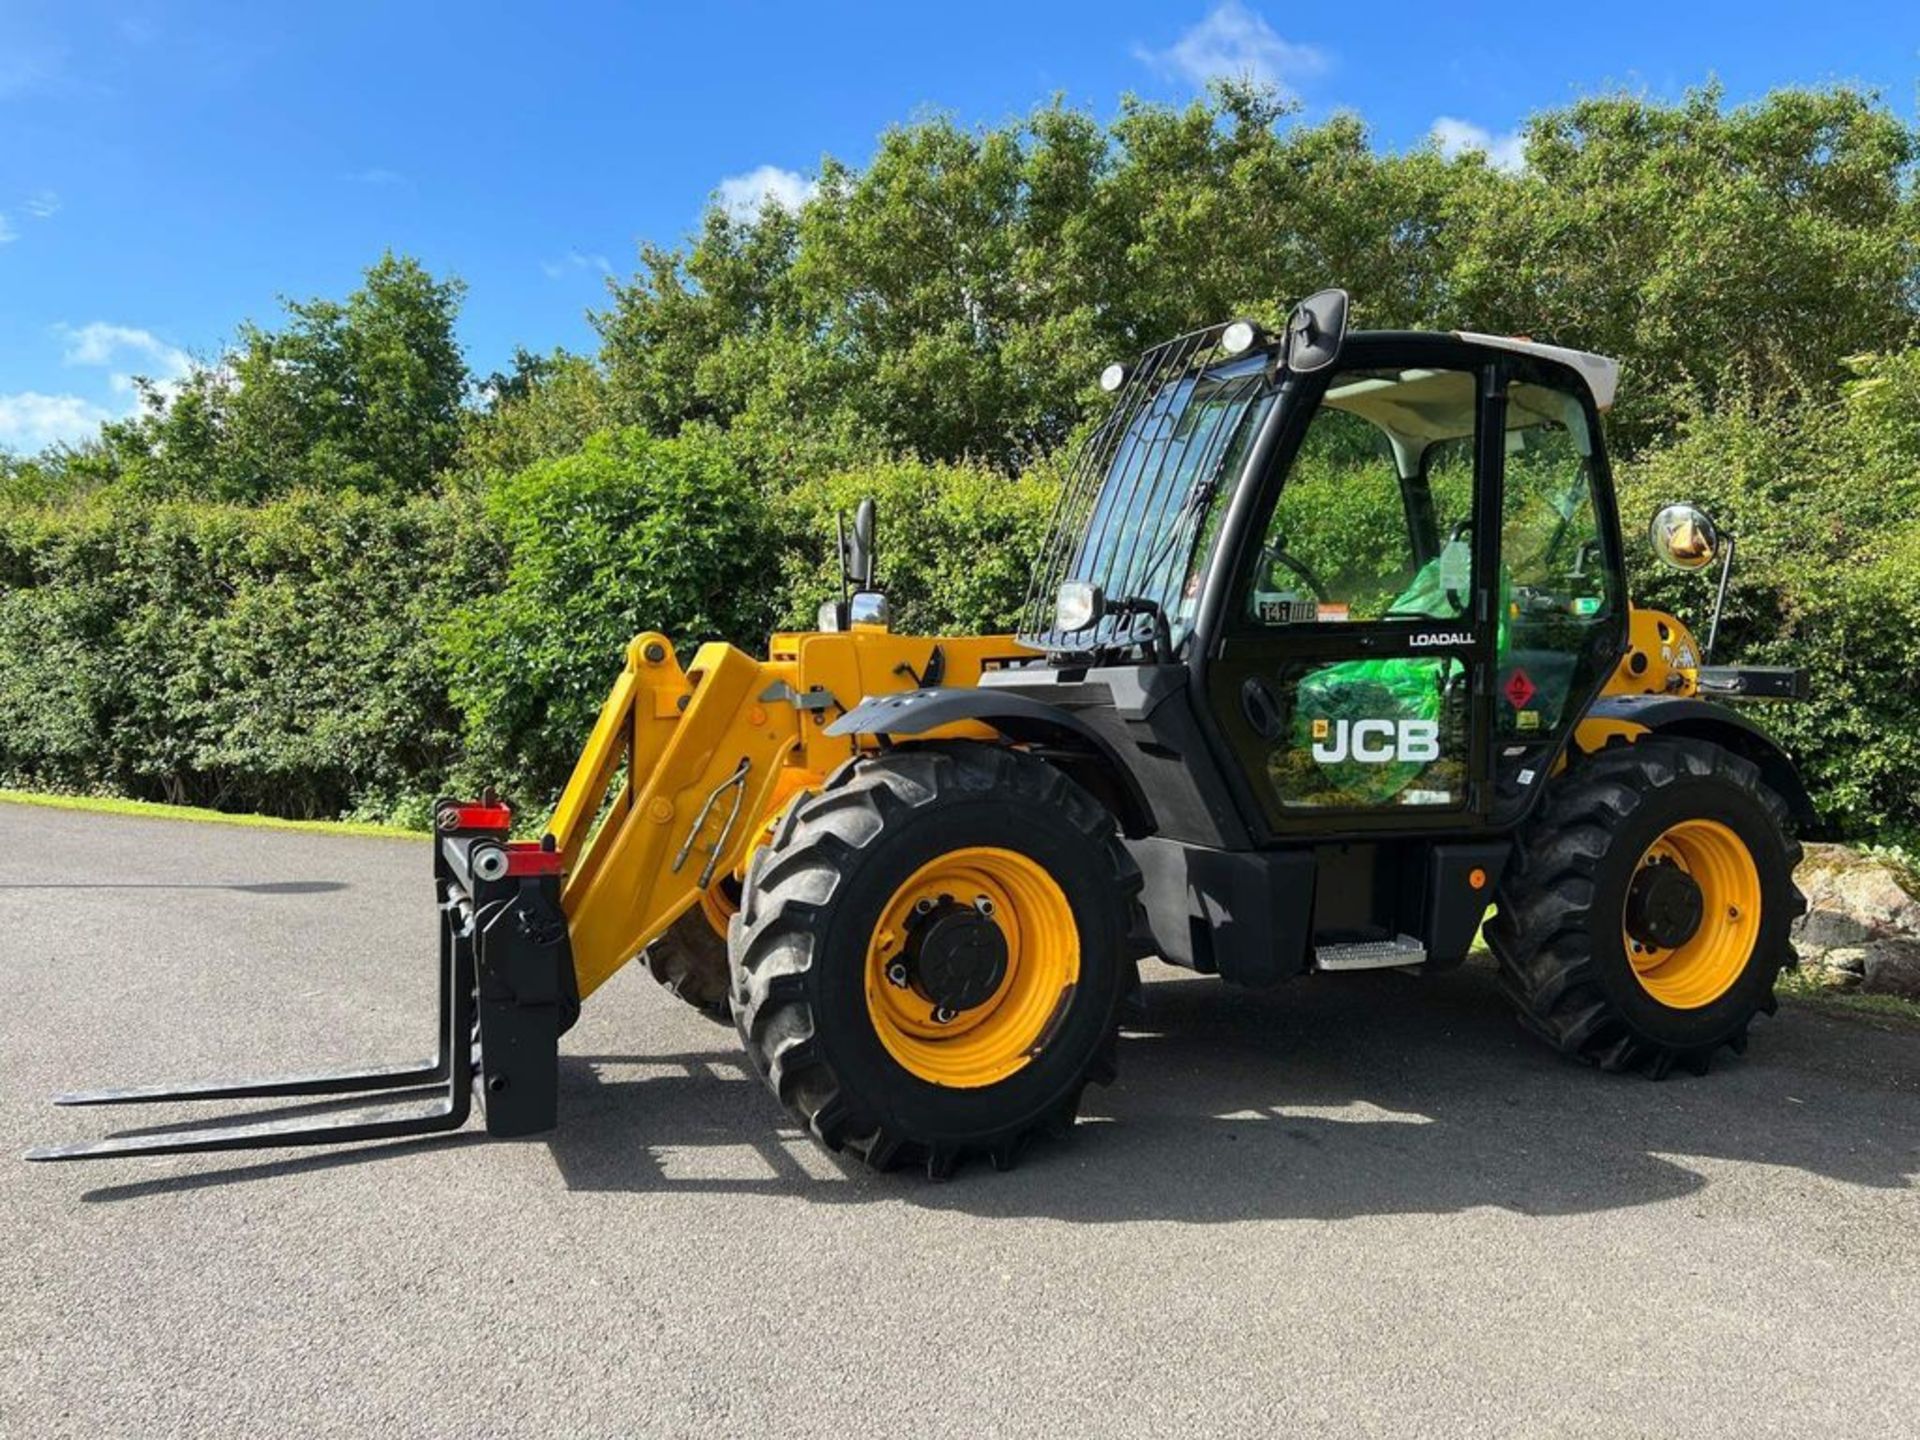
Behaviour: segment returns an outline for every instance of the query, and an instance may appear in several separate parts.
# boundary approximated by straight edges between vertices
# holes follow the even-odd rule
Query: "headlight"
[[[1259,330],[1251,321],[1238,320],[1229,324],[1221,334],[1220,347],[1229,356],[1239,356],[1252,349],[1259,337]]]
[[[1070,580],[1063,583],[1057,593],[1055,627],[1059,633],[1072,633],[1088,629],[1099,620],[1102,607],[1102,596],[1099,587],[1090,582]]]

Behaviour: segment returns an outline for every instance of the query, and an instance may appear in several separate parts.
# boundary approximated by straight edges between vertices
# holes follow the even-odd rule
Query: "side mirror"
[[[1653,515],[1649,530],[1649,543],[1656,557],[1669,567],[1683,571],[1697,571],[1710,565],[1720,553],[1722,542],[1721,532],[1710,517],[1702,510],[1690,504],[1669,504]]]
[[[1347,326],[1349,299],[1347,292],[1340,289],[1327,289],[1310,296],[1295,307],[1288,319],[1284,356],[1286,366],[1297,373],[1310,373],[1330,366],[1338,356]]]

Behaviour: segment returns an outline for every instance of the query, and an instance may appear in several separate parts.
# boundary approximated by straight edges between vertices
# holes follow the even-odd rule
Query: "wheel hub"
[[[1018,1071],[1039,1054],[1072,994],[1079,975],[1078,930],[1068,896],[1045,868],[1022,852],[990,846],[963,846],[938,855],[905,879],[882,908],[868,942],[865,995],[876,1035],[893,1059],[917,1079],[939,1086],[977,1088],[992,1085]]]
[[[910,924],[903,959],[908,983],[925,995],[941,1013],[956,1014],[979,1007],[996,994],[1007,974],[1009,953],[1005,935],[988,914],[945,898]]]
[[[1701,887],[1689,873],[1672,863],[1657,859],[1643,866],[1632,878],[1625,907],[1624,926],[1631,939],[1654,950],[1674,950],[1687,943],[1699,930],[1705,910]]]

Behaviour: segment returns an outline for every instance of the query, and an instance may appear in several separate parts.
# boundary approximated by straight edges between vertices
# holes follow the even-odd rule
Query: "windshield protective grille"
[[[1072,465],[1039,556],[1023,617],[1021,640],[1040,649],[1081,653],[1142,643],[1151,639],[1152,621],[1145,615],[1107,617],[1083,631],[1061,632],[1055,627],[1055,596],[1068,579],[1096,583],[1109,599],[1151,600],[1165,612],[1176,648],[1191,625],[1191,598],[1187,593],[1198,541],[1223,476],[1230,481],[1270,397],[1264,356],[1256,354],[1224,363],[1217,344],[1224,325],[1180,337],[1144,353],[1121,388],[1111,413],[1083,444]]]

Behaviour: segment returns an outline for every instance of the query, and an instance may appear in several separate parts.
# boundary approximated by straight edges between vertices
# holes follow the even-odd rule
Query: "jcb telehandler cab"
[[[1258,988],[1310,971],[1455,966],[1484,931],[1524,1024],[1564,1052],[1610,1070],[1698,1068],[1768,1010],[1797,912],[1795,828],[1814,817],[1783,750],[1713,695],[1793,698],[1798,673],[1712,667],[1680,620],[1630,606],[1600,419],[1616,389],[1613,361],[1552,346],[1477,334],[1346,333],[1344,294],[1304,301],[1278,337],[1239,321],[1167,342],[1101,376],[1115,403],[1070,474],[1018,638],[893,635],[873,579],[871,509],[845,544],[850,594],[824,608],[819,632],[774,635],[766,661],[708,643],[683,671],[666,636],[640,635],[541,839],[513,841],[511,811],[494,802],[440,806],[433,868],[442,921],[439,1050],[430,1062],[369,1072],[65,1096],[67,1103],[436,1090],[430,1099],[365,1113],[140,1135],[35,1151],[47,1159],[320,1143],[458,1127],[477,1086],[494,1134],[532,1134],[555,1123],[558,1040],[587,996],[632,957],[686,1000],[736,1025],[755,1068],[818,1139],[882,1167],[909,1160],[939,1175],[971,1153],[1005,1164],[1033,1132],[1070,1125],[1085,1083],[1112,1076],[1116,1035],[1146,955]],[[1732,554],[1701,513],[1678,505],[1655,517],[1653,544],[1688,569]]]

